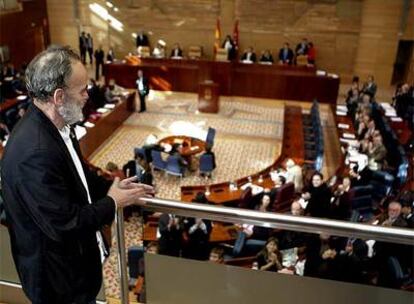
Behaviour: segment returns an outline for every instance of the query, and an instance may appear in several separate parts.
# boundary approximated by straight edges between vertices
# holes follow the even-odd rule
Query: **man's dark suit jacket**
[[[179,57],[183,57],[183,52],[181,48],[178,48],[178,52],[177,56]],[[172,49],[171,54],[171,56],[169,57],[174,57],[175,55],[175,49]]]
[[[103,225],[111,223],[114,218],[115,206],[113,199],[106,195],[111,183],[94,174],[83,164],[84,170],[93,204],[88,203],[87,193],[61,135],[53,124],[35,105],[31,105],[28,111],[14,129],[4,152],[2,172],[2,186],[13,257],[25,293],[32,302],[45,304],[86,303],[96,297],[101,285],[102,273],[99,249],[97,244],[96,233]],[[74,138],[75,148],[80,155],[79,146]]]
[[[149,82],[148,78],[143,76],[143,84],[144,90],[139,92],[141,96],[142,95],[147,96],[149,93],[150,88],[149,86]],[[137,84],[138,78],[136,82],[137,90],[138,88],[138,82]]]
[[[252,62],[256,62],[256,55],[253,51],[250,59]],[[249,53],[245,52],[242,56],[241,58],[242,62],[243,60],[247,60],[247,54]]]
[[[137,48],[139,46],[149,46],[149,40],[147,35],[145,34],[141,35],[138,35],[136,39],[136,44]]]
[[[294,55],[292,49],[288,48],[287,58],[284,58],[284,50],[282,47],[279,52],[279,61],[287,62],[285,61],[288,60],[289,60],[289,64],[292,64],[293,59]]]

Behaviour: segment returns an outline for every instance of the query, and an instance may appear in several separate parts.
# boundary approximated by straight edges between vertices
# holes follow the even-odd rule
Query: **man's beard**
[[[82,110],[83,107],[81,106],[75,101],[69,98],[67,98],[63,105],[59,106],[57,110],[65,122],[65,124],[70,125],[78,122],[83,120],[84,116]]]

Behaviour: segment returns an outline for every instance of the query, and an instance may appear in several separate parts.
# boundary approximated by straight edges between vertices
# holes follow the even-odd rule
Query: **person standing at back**
[[[93,39],[90,33],[88,33],[87,36],[86,40],[87,44],[87,50],[89,55],[90,63],[91,65],[93,62]]]
[[[94,303],[102,282],[102,259],[107,254],[100,231],[103,225],[112,223],[117,208],[121,208],[131,205],[144,205],[140,198],[153,196],[153,187],[135,183],[133,178],[122,180],[116,177],[113,183],[93,173],[84,162],[76,136],[71,125],[83,119],[82,109],[88,98],[87,90],[88,78],[87,72],[78,55],[68,48],[55,46],[49,48],[36,56],[29,65],[26,71],[27,87],[33,102],[12,133],[4,153],[1,171],[1,179],[5,210],[13,257],[23,290],[33,304],[77,304]]]
[[[100,77],[100,69],[103,70],[104,59],[105,55],[101,45],[100,47],[99,45],[99,49],[95,50],[94,56],[95,58],[96,71],[95,76],[95,80],[98,81]]]
[[[142,70],[138,70],[137,74],[138,78],[136,81],[137,88],[138,94],[140,101],[140,111],[138,112],[145,112],[146,110],[146,103],[145,101],[146,97],[149,93],[149,89],[148,80],[147,78],[143,76],[143,72]]]

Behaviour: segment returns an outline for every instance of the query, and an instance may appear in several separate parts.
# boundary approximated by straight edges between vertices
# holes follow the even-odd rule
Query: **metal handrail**
[[[181,216],[202,218],[211,220],[243,224],[249,224],[269,228],[284,229],[317,234],[325,233],[324,234],[355,238],[368,239],[410,245],[414,245],[414,230],[402,228],[378,226],[374,225],[332,220],[302,216],[298,216],[269,212],[265,212],[203,204],[195,203],[187,203],[179,201],[155,198],[142,198],[146,205],[142,208],[153,211],[166,213],[170,213]],[[127,282],[127,270],[125,258],[124,234],[119,231],[123,231],[123,227],[119,227],[123,219],[122,212],[117,212],[118,238],[118,263],[121,282]],[[128,289],[123,286],[121,289],[121,298],[123,304],[128,304]]]

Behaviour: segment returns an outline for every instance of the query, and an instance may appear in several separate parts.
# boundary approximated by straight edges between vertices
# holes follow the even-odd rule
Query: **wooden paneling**
[[[138,65],[119,64],[115,63],[103,66],[106,80],[115,79],[117,84],[129,88],[135,88],[137,69],[142,69],[145,75],[149,78],[152,89],[170,91],[198,92],[199,83],[209,79],[219,84],[220,95],[255,97],[310,101],[316,98],[323,103],[336,103],[339,87],[339,79],[326,76],[316,76],[314,68],[287,66],[233,63],[202,60],[142,59]]]
[[[196,0],[192,1],[182,0],[159,0],[155,1],[145,0],[114,0],[113,2],[120,10],[112,14],[124,24],[124,31],[120,32],[110,29],[110,43],[108,37],[107,23],[92,13],[87,5],[95,1],[79,0],[80,24],[82,29],[93,34],[95,46],[102,44],[106,50],[110,44],[114,46],[116,55],[120,58],[134,50],[135,44],[131,34],[140,30],[148,31],[152,45],[159,39],[164,39],[170,49],[174,42],[179,42],[186,52],[190,45],[201,45],[207,57],[213,55],[214,32],[217,17],[221,18],[222,37],[232,33],[234,21],[239,18],[240,42],[240,51],[252,45],[258,53],[268,48],[276,55],[285,40],[294,47],[304,36],[314,42],[317,50],[317,67],[340,75],[343,80],[349,81],[354,74],[359,74],[363,78],[368,74],[374,74],[380,86],[389,84],[394,62],[401,24],[402,0],[337,0],[333,1],[319,0]],[[48,0],[50,18],[54,28],[51,32],[53,41],[64,44],[69,44],[77,48],[77,25],[73,15],[72,0]],[[414,0],[412,0],[411,8],[407,20],[407,24],[402,37],[410,40],[413,36],[414,21],[413,14]],[[96,2],[105,7],[105,1],[97,0]]]
[[[47,10],[46,7],[46,0],[36,0],[38,1],[22,2],[22,11],[11,13],[2,13],[0,16],[0,45],[5,45],[9,46],[11,63],[12,62],[18,69],[23,62],[28,63],[36,54],[44,49],[48,45],[50,41]]]

